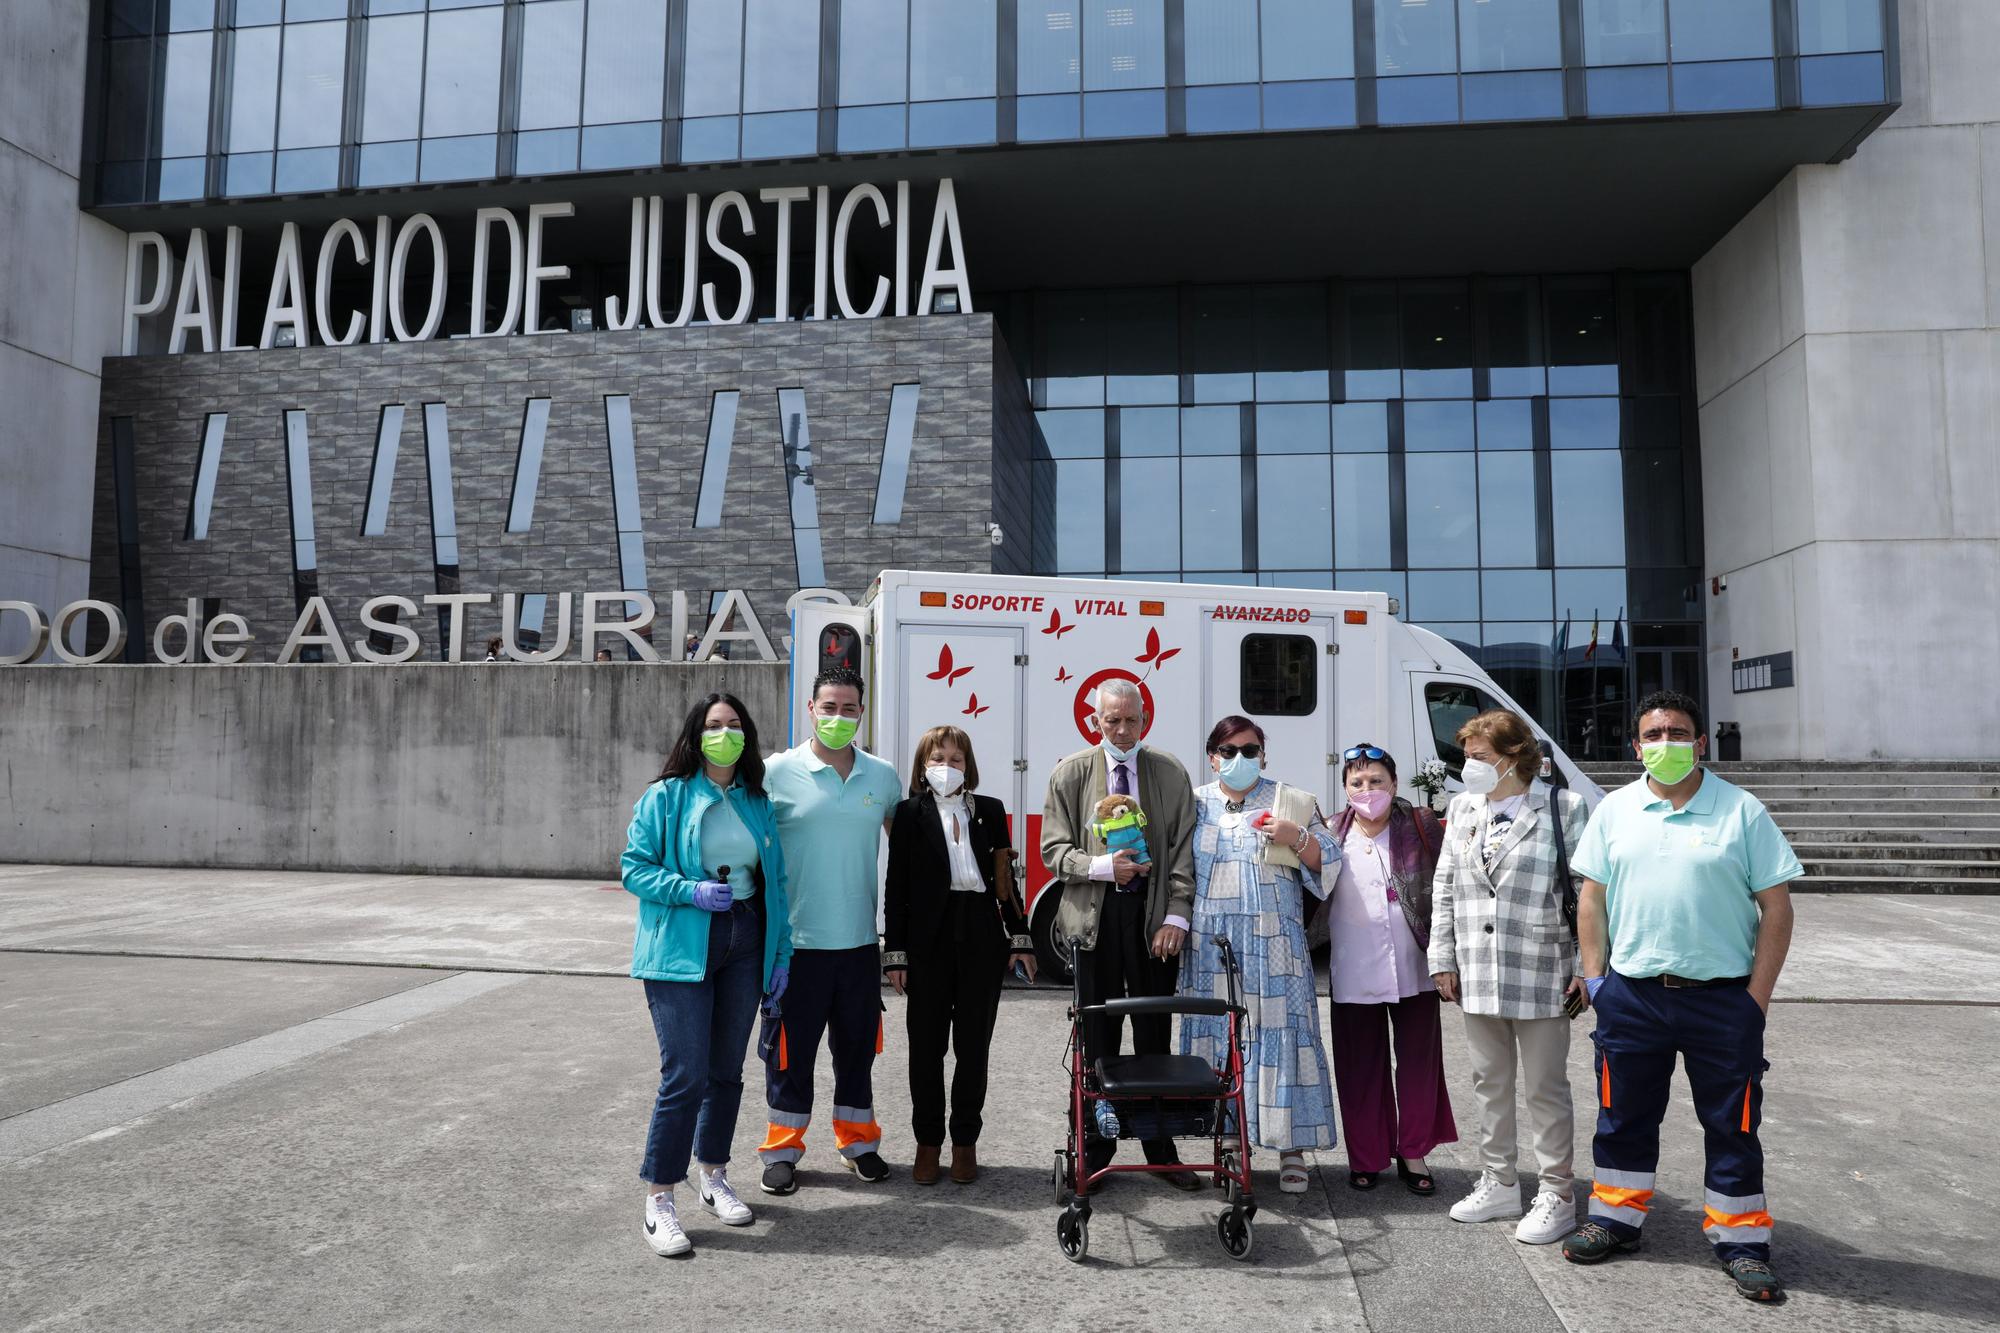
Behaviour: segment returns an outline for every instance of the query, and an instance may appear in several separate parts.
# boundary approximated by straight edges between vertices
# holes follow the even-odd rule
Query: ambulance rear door
[[[1019,626],[930,621],[897,623],[895,648],[900,734],[883,740],[897,748],[877,750],[908,782],[916,741],[931,727],[949,724],[963,729],[971,740],[979,771],[978,793],[999,798],[1014,817],[1022,812],[1026,771],[1025,630]]]
[[[1203,605],[1205,717],[1211,722],[1233,713],[1245,716],[1263,726],[1271,752],[1264,769],[1271,778],[1313,791],[1324,809],[1331,809],[1336,767],[1333,737],[1335,665],[1332,613],[1306,606],[1209,603]],[[1212,780],[1209,772],[1197,771],[1197,784]]]

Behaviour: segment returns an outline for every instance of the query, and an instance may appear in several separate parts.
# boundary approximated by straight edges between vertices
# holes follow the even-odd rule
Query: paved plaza
[[[840,1169],[824,1124],[815,1126],[795,1197],[750,1195],[757,1224],[727,1231],[681,1198],[697,1250],[690,1260],[656,1259],[642,1243],[636,1166],[658,1059],[629,958],[632,900],[605,883],[0,865],[0,1324],[10,1329],[570,1327],[1136,1329],[1168,1326],[1491,1330],[1769,1328],[1935,1330],[1989,1328],[2000,1306],[2000,1260],[1990,1242],[1991,1110],[2000,1088],[2000,1008],[1994,1004],[2000,901],[1957,897],[1807,897],[1771,1024],[1765,1130],[1779,1265],[1794,1294],[1784,1307],[1756,1309],[1734,1297],[1700,1234],[1700,1134],[1679,1087],[1645,1252],[1589,1271],[1512,1241],[1506,1225],[1458,1226],[1444,1212],[1475,1175],[1464,1142],[1433,1155],[1440,1197],[1421,1201],[1394,1184],[1355,1194],[1339,1153],[1321,1154],[1307,1194],[1279,1195],[1271,1158],[1260,1158],[1256,1251],[1248,1264],[1226,1259],[1214,1237],[1215,1202],[1134,1178],[1109,1186],[1092,1220],[1089,1262],[1072,1267],[1056,1249],[1048,1164],[1060,1134],[1065,993],[1010,989],[1002,1005],[979,1183],[912,1186],[899,1000],[894,997],[875,1092],[896,1177],[868,1186]],[[1461,1133],[1473,1125],[1461,1024],[1446,1007],[1447,1065]],[[752,1063],[733,1170],[753,1182],[761,1075]],[[1585,1018],[1571,1052],[1577,1089],[1589,1088]],[[1589,1097],[1579,1094],[1579,1175],[1588,1176]]]

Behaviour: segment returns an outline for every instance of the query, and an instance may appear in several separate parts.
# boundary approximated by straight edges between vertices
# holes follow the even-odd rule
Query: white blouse
[[[970,842],[970,812],[968,799],[961,793],[947,797],[934,795],[951,865],[951,886],[952,891],[983,893],[986,887]]]

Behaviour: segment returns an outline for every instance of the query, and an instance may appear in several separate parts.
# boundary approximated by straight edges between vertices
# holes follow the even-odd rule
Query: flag
[[[1565,618],[1557,632],[1552,648],[1556,665],[1560,667],[1564,665],[1570,633],[1570,620],[1566,612]]]
[[[1622,663],[1625,658],[1625,649],[1622,628],[1622,606],[1621,608],[1621,618],[1614,622],[1614,628],[1610,646],[1612,652],[1616,654]]]
[[[1588,645],[1583,656],[1583,660],[1592,661],[1598,646],[1599,630],[1599,622],[1594,614]]]

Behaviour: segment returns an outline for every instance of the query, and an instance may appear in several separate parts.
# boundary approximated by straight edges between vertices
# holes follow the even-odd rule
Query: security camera
[[[988,522],[987,528],[990,544],[995,547],[1001,546],[1005,539],[1005,534],[1000,524],[996,522]]]

